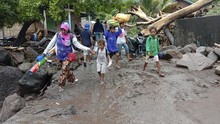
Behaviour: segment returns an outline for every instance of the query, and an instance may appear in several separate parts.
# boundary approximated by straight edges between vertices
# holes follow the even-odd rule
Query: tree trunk
[[[164,31],[165,34],[170,42],[171,45],[174,45],[175,41],[173,36],[169,29],[166,27],[165,27],[163,31]]]
[[[20,31],[16,40],[14,44],[15,46],[19,46],[23,43],[27,41],[25,37],[26,36],[26,32],[29,27],[33,22],[24,22],[23,26]]]
[[[215,0],[200,0],[198,1],[193,4],[189,6],[179,10],[165,17],[158,21],[157,21],[151,25],[149,25],[157,28],[157,30],[161,30],[163,26],[164,26],[172,22],[177,19],[188,15],[189,14],[190,14],[200,9],[206,5],[214,1]],[[150,34],[149,29],[145,29],[140,32],[144,35],[148,35]]]

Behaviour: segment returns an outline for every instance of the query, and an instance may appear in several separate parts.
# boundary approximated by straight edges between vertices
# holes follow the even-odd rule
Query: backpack
[[[108,60],[108,51],[105,47],[106,53],[106,57]],[[97,50],[97,55],[99,51],[99,47]]]

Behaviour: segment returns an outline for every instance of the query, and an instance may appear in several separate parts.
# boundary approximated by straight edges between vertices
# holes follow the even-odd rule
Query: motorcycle
[[[128,45],[130,54],[136,57],[137,58],[139,58],[145,55],[146,53],[146,47],[145,49],[146,43],[146,37],[138,35],[139,36],[133,37],[135,38],[129,37],[128,38]]]

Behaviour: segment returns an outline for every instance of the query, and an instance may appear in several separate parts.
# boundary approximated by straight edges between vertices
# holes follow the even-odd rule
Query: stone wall
[[[184,46],[188,44],[193,43],[197,44],[199,46],[213,46],[214,43],[220,43],[220,14],[219,16],[215,16],[203,17],[187,19],[182,19],[176,20],[176,28],[174,32],[175,41],[175,45],[180,46]]]

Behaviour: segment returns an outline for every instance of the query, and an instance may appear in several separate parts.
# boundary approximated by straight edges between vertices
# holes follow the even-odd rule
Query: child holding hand
[[[100,81],[100,85],[103,85],[104,83],[104,77],[106,72],[107,66],[107,61],[111,59],[110,58],[108,51],[105,46],[105,41],[101,39],[101,40],[98,41],[97,57],[97,71],[99,75]]]

